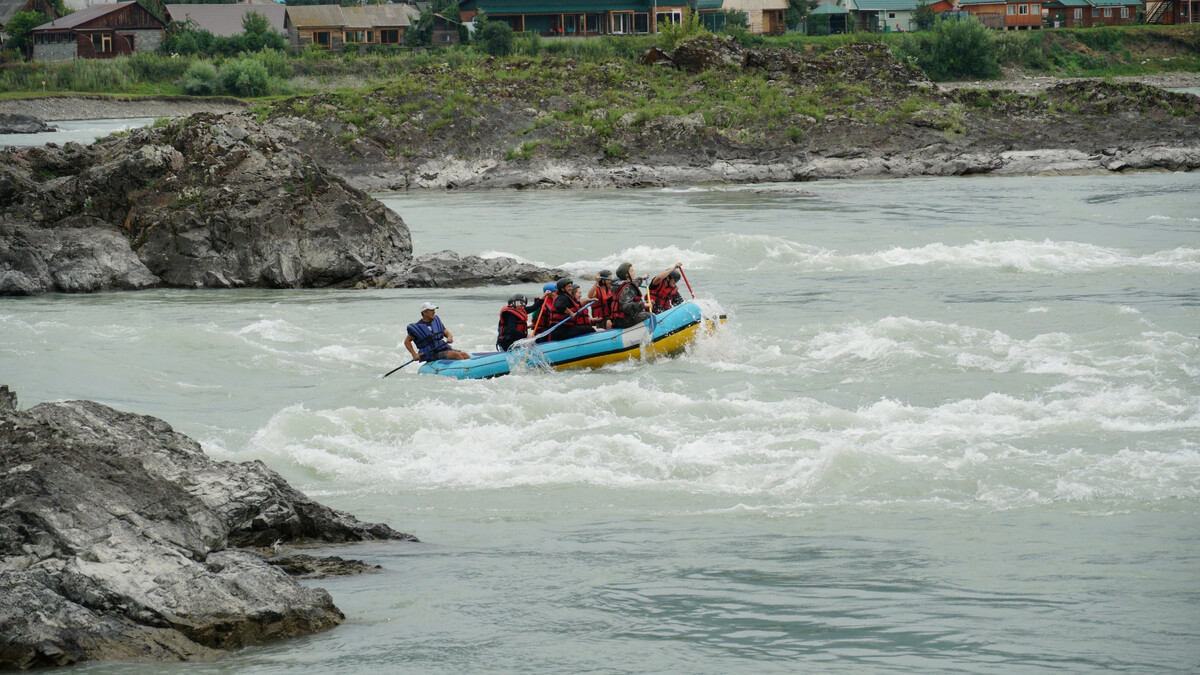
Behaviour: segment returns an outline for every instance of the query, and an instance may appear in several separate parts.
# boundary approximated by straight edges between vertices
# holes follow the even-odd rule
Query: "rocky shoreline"
[[[417,541],[383,524],[366,523],[312,501],[260,462],[232,463],[208,459],[197,443],[156,418],[125,413],[91,401],[45,403],[19,411],[15,393],[0,384],[0,546],[0,669],[57,666],[89,660],[153,661],[207,659],[239,647],[329,630],[345,619],[326,591],[297,583],[288,573],[308,578],[371,570],[360,562],[302,554],[265,559],[259,552],[285,547],[373,540]]]

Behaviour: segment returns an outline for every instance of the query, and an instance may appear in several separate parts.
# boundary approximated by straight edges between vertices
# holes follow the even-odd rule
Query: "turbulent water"
[[[102,137],[136,128],[149,126],[155,122],[155,118],[122,118],[120,119],[78,120],[57,121],[47,122],[50,126],[55,127],[55,131],[26,134],[0,134],[0,148],[24,146],[38,146],[53,142],[62,145],[68,142],[89,144]]]
[[[23,403],[81,397],[164,418],[223,460],[261,459],[321,501],[419,535],[422,544],[376,544],[334,550],[383,566],[378,574],[322,582],[349,617],[345,626],[319,636],[241,651],[217,663],[153,668],[189,672],[688,672],[1196,672],[1200,660],[1200,173],[1103,176],[895,180],[675,189],[382,195],[412,228],[416,252],[502,253],[568,269],[582,279],[627,259],[643,274],[681,262],[697,297],[730,317],[725,329],[674,359],[569,373],[533,373],[474,383],[418,375],[412,366],[382,381],[378,376],[408,359],[399,344],[421,301],[434,300],[460,348],[488,348],[503,299],[528,287],[414,291],[172,291],[0,300],[0,381],[16,388]],[[147,666],[104,664],[75,672],[144,672]]]

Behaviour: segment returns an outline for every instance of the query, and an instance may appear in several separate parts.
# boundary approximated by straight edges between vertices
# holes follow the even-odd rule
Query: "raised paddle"
[[[683,271],[682,267],[680,267],[679,270],[692,298],[695,299],[695,296],[691,286],[687,279],[686,275]]]
[[[381,376],[381,379],[385,378],[401,369],[410,364],[416,361],[416,359],[411,359],[411,360]]]
[[[534,336],[533,340],[537,340],[549,334],[554,330],[576,316],[584,310],[596,302],[598,300],[593,300],[581,307],[575,312],[545,331]]]

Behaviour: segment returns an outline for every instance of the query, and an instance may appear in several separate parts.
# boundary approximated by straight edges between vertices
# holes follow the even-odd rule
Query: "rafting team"
[[[650,279],[647,298],[643,297],[640,285],[650,277],[635,277],[632,265],[627,262],[617,266],[615,279],[609,270],[600,271],[587,295],[588,303],[583,302],[582,289],[567,277],[543,286],[543,295],[527,305],[527,298],[519,294],[511,296],[499,314],[497,348],[506,352],[517,341],[538,335],[537,342],[569,339],[601,329],[627,328],[684,302],[677,285],[682,276],[682,263],[677,263]],[[452,348],[453,336],[436,315],[437,305],[427,301],[421,305],[421,320],[408,325],[404,345],[416,361],[457,360],[470,358],[470,354]]]

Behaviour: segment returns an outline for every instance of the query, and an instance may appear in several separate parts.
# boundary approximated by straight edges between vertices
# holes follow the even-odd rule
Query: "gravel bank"
[[[198,99],[179,97],[136,98],[101,96],[52,96],[21,99],[0,99],[0,113],[21,114],[36,117],[45,121],[59,121],[120,118],[163,117],[180,117],[199,112],[223,113],[243,110],[248,106],[235,99],[218,98],[210,99]]]
[[[1103,78],[1062,78],[1038,76],[1028,76],[1010,73],[1004,80],[986,80],[943,82],[937,85],[943,90],[951,90],[963,88],[997,89],[1024,93],[1036,93],[1058,84],[1085,81],[1099,81]],[[1134,82],[1165,88],[1185,88],[1200,87],[1200,73],[1180,72],[1154,75],[1124,76],[1111,78],[1113,82],[1122,83]]]

